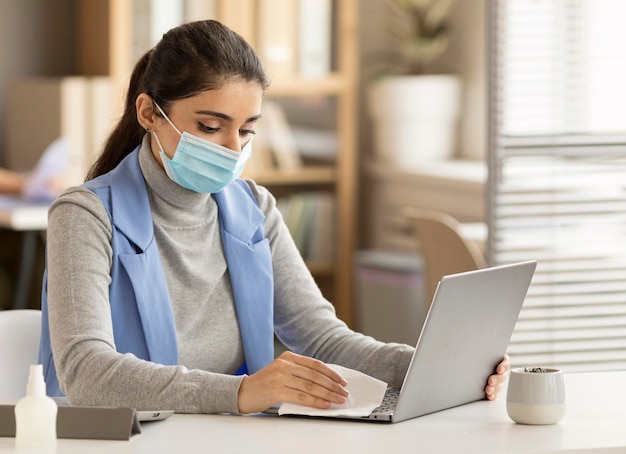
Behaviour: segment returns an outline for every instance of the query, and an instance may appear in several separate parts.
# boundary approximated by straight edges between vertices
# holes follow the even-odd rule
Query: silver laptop
[[[444,276],[438,286],[418,340],[415,352],[400,390],[388,389],[386,399],[391,399],[368,416],[356,419],[373,421],[398,422],[479,400],[485,398],[484,390],[488,376],[492,374],[506,352],[516,322],[536,267],[536,261],[530,261]]]

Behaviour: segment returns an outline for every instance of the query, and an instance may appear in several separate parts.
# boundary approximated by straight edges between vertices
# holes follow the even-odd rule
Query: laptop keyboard
[[[396,406],[397,400],[400,392],[400,388],[387,388],[385,395],[381,403],[381,405],[372,411],[372,414],[385,414],[392,413]]]

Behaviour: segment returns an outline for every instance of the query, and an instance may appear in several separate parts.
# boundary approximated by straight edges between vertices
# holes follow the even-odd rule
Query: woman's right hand
[[[278,403],[287,402],[295,403],[320,409],[330,408],[331,403],[344,404],[349,393],[345,387],[347,382],[340,374],[319,360],[289,352],[285,352],[265,367],[254,374],[244,378],[239,390],[238,399],[238,406],[240,413],[254,413],[263,411]]]

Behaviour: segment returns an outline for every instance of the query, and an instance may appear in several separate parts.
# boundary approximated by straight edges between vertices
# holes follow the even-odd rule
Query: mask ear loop
[[[160,141],[157,135],[154,131],[150,131],[150,132],[153,136],[157,142],[161,153],[165,154],[164,150]]]
[[[154,104],[166,120],[175,130],[181,137],[182,135],[182,134],[171,121],[159,105],[153,100],[153,102]]]
[[[166,120],[174,129],[181,137],[183,135],[182,134],[171,121],[160,106],[156,103],[157,102],[153,99],[154,104]],[[155,131],[150,131],[152,135],[153,135],[159,146],[160,150],[161,153],[167,157],[167,155],[164,151],[164,149]]]
[[[173,173],[170,168],[171,164],[167,164],[174,158],[169,158],[165,152],[156,132],[150,131],[153,136],[157,142],[159,149],[163,167],[166,173],[171,180],[178,183],[178,181]]]

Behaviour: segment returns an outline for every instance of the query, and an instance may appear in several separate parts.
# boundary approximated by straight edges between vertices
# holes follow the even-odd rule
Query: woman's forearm
[[[0,193],[9,194],[21,194],[27,178],[27,174],[0,168]]]

